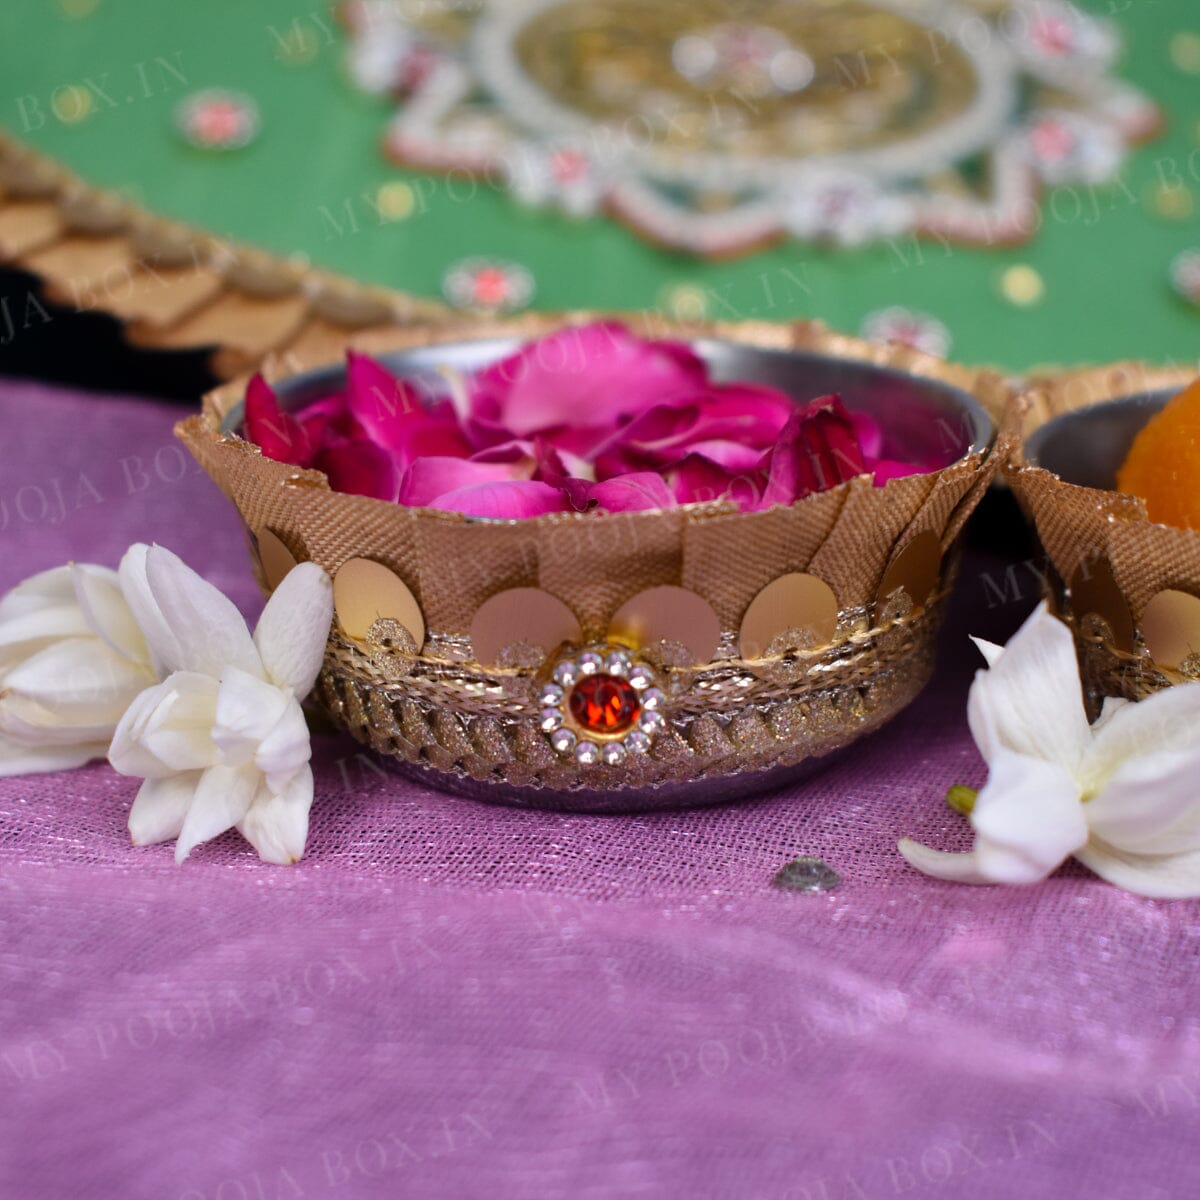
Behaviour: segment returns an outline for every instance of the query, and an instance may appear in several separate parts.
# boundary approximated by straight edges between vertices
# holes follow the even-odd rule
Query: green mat
[[[827,250],[796,242],[732,262],[705,262],[652,248],[605,218],[583,221],[525,209],[488,183],[438,179],[395,169],[377,147],[392,105],[359,93],[343,75],[343,35],[321,0],[213,0],[175,4],[159,0],[6,0],[0,11],[0,74],[7,84],[3,125],[100,185],[117,188],[154,210],[367,280],[437,297],[448,266],[474,254],[524,263],[536,277],[536,307],[658,308],[672,288],[701,288],[709,316],[719,319],[817,317],[854,332],[869,311],[896,304],[935,314],[951,328],[954,358],[1012,368],[1133,357],[1188,362],[1200,356],[1200,311],[1173,295],[1167,274],[1171,259],[1200,239],[1200,77],[1172,61],[1172,38],[1200,31],[1200,7],[1192,0],[1092,0],[1083,7],[1115,17],[1127,40],[1122,74],[1159,101],[1169,120],[1163,137],[1134,151],[1113,187],[1059,189],[1046,196],[1044,228],[1028,245],[1004,250],[920,245],[907,239],[862,250]],[[175,131],[173,111],[184,95],[204,87],[231,87],[252,94],[261,109],[262,131],[251,145],[227,155],[193,149]],[[998,279],[1016,263],[1033,266],[1046,284],[1041,301],[1023,308],[1003,298]],[[414,184],[418,201],[408,217],[381,222],[372,203],[382,184],[403,178]],[[1165,216],[1156,202],[1162,182],[1179,179],[1189,191],[1175,195],[1177,216]]]

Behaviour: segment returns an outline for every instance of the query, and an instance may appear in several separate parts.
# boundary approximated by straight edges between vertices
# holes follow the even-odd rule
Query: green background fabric
[[[0,78],[5,79],[3,126],[57,156],[96,184],[122,189],[155,211],[370,281],[437,297],[448,265],[473,254],[517,261],[531,269],[538,287],[534,307],[658,308],[665,290],[684,283],[705,289],[709,316],[720,319],[818,317],[852,332],[871,310],[897,303],[937,315],[951,328],[954,358],[1012,368],[1136,358],[1194,362],[1200,352],[1200,312],[1172,294],[1167,269],[1174,254],[1200,242],[1200,217],[1164,219],[1150,199],[1162,179],[1182,178],[1200,203],[1200,77],[1174,65],[1169,48],[1175,33],[1200,30],[1197,0],[1092,0],[1083,7],[1114,16],[1127,40],[1122,73],[1161,103],[1169,123],[1163,137],[1135,151],[1112,188],[1061,188],[1045,197],[1043,229],[1030,244],[1005,250],[899,243],[846,252],[793,243],[731,262],[706,262],[653,248],[605,217],[581,221],[524,208],[485,181],[450,181],[397,170],[377,148],[392,105],[357,92],[342,72],[344,37],[323,0],[205,0],[195,3],[131,0],[5,0],[0,10]],[[191,149],[174,132],[173,111],[185,94],[204,87],[234,87],[256,97],[263,126],[254,144],[228,155]],[[997,280],[1006,267],[1027,262],[1041,272],[1047,288],[1042,302],[1022,309],[1001,298]],[[419,181],[421,201],[407,219],[381,223],[367,200],[392,179]],[[74,124],[52,115],[56,89],[99,84],[91,114]],[[294,56],[298,28],[312,53]]]

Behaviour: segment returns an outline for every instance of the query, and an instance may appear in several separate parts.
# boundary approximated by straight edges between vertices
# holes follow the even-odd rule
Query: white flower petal
[[[988,782],[978,795],[970,818],[977,835],[974,853],[981,873],[998,883],[1027,883],[1043,879],[1087,841],[1088,832],[1078,787],[1072,777],[1058,764],[1008,752],[1002,750],[991,764]]]
[[[1004,647],[977,637],[970,638],[980,652],[989,667],[994,666],[1004,652]]]
[[[221,766],[210,767],[201,774],[176,844],[175,855],[176,863],[182,863],[196,846],[217,836],[241,822],[254,798],[261,781],[261,774],[253,768]]]
[[[95,634],[117,654],[133,662],[149,666],[150,656],[146,641],[120,588],[119,577],[116,572],[88,564],[75,564],[72,568],[72,577],[80,610]]]
[[[130,811],[128,826],[133,844],[139,846],[155,844],[178,838],[201,776],[201,772],[193,771],[173,775],[159,779],[146,779],[139,790]]]
[[[958,853],[937,851],[909,839],[902,839],[898,844],[899,853],[914,867],[929,876],[954,882],[982,885],[998,882],[984,875],[973,853]]]
[[[35,702],[11,693],[0,698],[0,732],[12,741],[29,748],[48,747],[68,747],[84,743],[98,743],[107,747],[117,721],[108,719],[98,722],[63,721],[61,714],[51,712]]]
[[[1148,897],[1170,899],[1200,897],[1200,850],[1170,855],[1141,855],[1116,849],[1097,839],[1092,839],[1087,846],[1076,852],[1075,857],[1104,880],[1129,892]]]
[[[1100,715],[1091,727],[1092,737],[1094,743],[1097,734],[1126,707],[1133,703],[1127,699],[1109,696],[1103,698]]]
[[[172,671],[198,672],[217,678],[230,666],[255,674],[261,674],[262,663],[244,620],[234,604],[216,588],[183,563],[176,555],[160,546],[151,546],[146,555],[146,579],[154,602],[173,638],[175,650],[164,657],[164,664]],[[153,643],[152,631],[146,630],[147,638]]]
[[[0,623],[50,608],[75,605],[74,587],[70,566],[60,566],[33,575],[14,587],[0,599]],[[106,569],[98,566],[97,571]]]
[[[212,738],[218,685],[210,676],[188,672],[176,672],[164,682],[169,691],[164,703],[157,706],[144,725],[140,737],[143,748],[172,771],[201,770],[216,764],[220,758],[219,749]]]
[[[118,570],[121,591],[146,641],[155,675],[164,678],[173,669],[168,663],[178,663],[183,655],[180,644],[161,611],[152,592],[147,574],[149,546],[143,543],[133,544],[123,557]]]
[[[0,623],[0,671],[4,671],[28,655],[59,639],[88,637],[93,635],[84,614],[77,605],[72,604],[42,609],[22,614]]]
[[[230,667],[222,676],[217,698],[213,731],[213,737],[227,763],[243,764],[253,760],[263,740],[268,737],[284,714],[291,699],[290,694],[256,676]]]
[[[295,776],[282,793],[276,793],[264,786],[259,789],[251,806],[238,827],[243,836],[254,846],[263,861],[283,865],[293,864],[302,857],[306,843],[310,810],[313,797],[313,776],[310,768],[306,768]]]
[[[289,688],[302,700],[311,690],[320,669],[333,618],[332,582],[326,572],[314,563],[302,563],[292,569],[272,594],[259,621],[254,638],[268,676],[276,684]]]
[[[311,757],[311,739],[304,714],[298,702],[293,698],[289,702],[280,719],[270,733],[260,744],[255,755],[255,763],[264,774],[268,785],[274,792],[282,791],[302,768],[306,767]]]
[[[210,738],[218,684],[208,676],[177,672],[161,684],[147,689],[135,699],[117,726],[109,752],[109,761],[119,773],[146,778],[161,778],[187,769],[201,769],[216,761],[217,749]]]
[[[1043,602],[1018,630],[992,667],[978,673],[969,693],[968,714],[971,731],[988,763],[1002,748],[1037,759],[1060,764],[1073,774],[1077,771],[1090,740],[1073,638],[1066,625],[1051,615]]]
[[[1085,815],[1093,835],[1115,848],[1138,854],[1169,854],[1200,849],[1200,756],[1198,747],[1187,753],[1160,752],[1129,760],[1119,767],[1099,794],[1085,804]]]
[[[121,656],[95,636],[56,641],[38,651],[10,670],[4,678],[4,689],[35,702],[64,721],[89,722],[107,722],[114,727],[134,697],[154,680],[147,669]]]
[[[1200,768],[1200,682],[1190,682],[1163,689],[1136,703],[1117,704],[1107,701],[1101,719],[1093,728],[1093,740],[1083,762],[1082,777],[1088,791],[1099,792],[1108,780],[1122,765],[1139,758],[1161,754],[1191,754]]]
[[[119,722],[112,738],[108,753],[109,764],[120,774],[148,779],[170,775],[175,773],[146,749],[142,741],[142,736],[160,710],[168,709],[173,695],[173,685],[165,682],[146,689],[135,698]]]
[[[11,740],[0,734],[0,776],[13,776],[61,771],[75,769],[94,759],[104,758],[107,744],[102,741],[89,744],[71,745],[45,745],[34,748]]]

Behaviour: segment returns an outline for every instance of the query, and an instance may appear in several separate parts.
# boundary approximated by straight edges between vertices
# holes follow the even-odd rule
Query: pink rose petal
[[[883,451],[883,437],[882,428],[876,420],[868,414],[856,411],[849,414],[855,430],[864,459],[868,465],[882,457]]]
[[[244,404],[244,426],[247,439],[260,447],[265,457],[302,467],[310,467],[316,454],[320,432],[315,430],[316,438],[292,415],[281,410],[276,395],[260,374],[256,374],[247,386]]]
[[[866,468],[852,419],[837,396],[826,396],[813,401],[796,411],[774,447],[765,455],[760,469],[765,471],[766,478],[757,507],[768,508],[777,505],[789,505],[806,496],[829,489],[864,472]]]
[[[706,371],[703,361],[682,344],[642,341],[617,323],[601,322],[565,329],[531,343],[477,374],[471,386],[473,416],[484,434],[500,430],[521,437],[561,427],[577,430],[614,427],[620,419],[685,396],[704,386]]]
[[[435,498],[429,507],[443,510],[460,512],[468,516],[499,519],[522,519],[571,510],[569,502],[561,490],[543,482],[531,480],[502,482],[484,482],[447,492]]]
[[[882,459],[874,461],[874,480],[875,486],[882,487],[890,480],[928,472],[939,468],[913,463]]]
[[[399,473],[393,461],[386,451],[367,440],[358,440],[325,447],[318,453],[314,465],[325,473],[334,491],[392,501],[396,500],[399,480]]]
[[[346,395],[349,412],[373,442],[391,452],[401,470],[422,455],[467,455],[469,450],[452,405],[446,400],[426,407],[416,388],[394,376],[373,359],[351,350],[348,354]]]
[[[627,512],[676,507],[677,502],[673,493],[661,475],[655,472],[635,472],[593,484],[589,488],[589,496],[601,509],[611,512]]]
[[[730,501],[742,507],[755,507],[759,498],[758,470],[732,472],[701,455],[692,454],[668,471],[668,479],[678,502],[682,504]]]
[[[534,464],[530,459],[500,462],[482,462],[448,456],[427,456],[413,461],[404,473],[398,492],[399,503],[413,507],[441,507],[436,501],[443,495],[486,484],[529,480]]]

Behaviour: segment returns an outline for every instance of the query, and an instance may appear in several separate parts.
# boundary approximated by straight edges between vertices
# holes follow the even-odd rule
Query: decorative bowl
[[[1105,696],[1137,699],[1171,684],[1200,676],[1200,532],[1151,522],[1141,499],[1116,491],[1116,474],[1136,434],[1168,400],[1196,378],[1195,370],[1126,363],[1037,378],[1022,399],[1025,440],[1013,452],[1006,474],[1014,492],[1037,533],[1048,560],[1045,575],[1051,600],[1076,635],[1084,683],[1094,712]]]
[[[214,391],[177,432],[239,510],[251,535],[260,579],[268,589],[298,560],[315,560],[334,577],[336,619],[315,697],[339,726],[431,785],[508,803],[584,811],[631,811],[714,802],[775,787],[890,720],[918,695],[932,669],[935,635],[954,572],[958,536],[1003,456],[987,411],[1001,411],[1010,397],[999,375],[956,367],[907,348],[859,342],[810,325],[684,325],[628,320],[637,334],[688,339],[716,378],[769,383],[804,401],[832,391],[881,422],[890,444],[915,458],[939,448],[949,466],[875,486],[867,475],[784,507],[746,513],[723,501],[647,512],[557,514],[522,520],[485,520],[333,492],[323,474],[272,461],[239,435],[245,380]],[[544,333],[593,318],[573,315],[408,330],[354,342],[399,376],[418,380],[445,367],[467,372]],[[282,404],[294,408],[339,386],[341,364],[308,369],[267,369]]]

